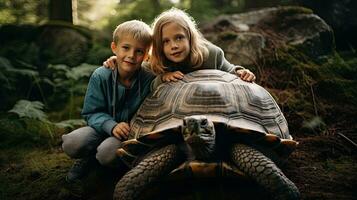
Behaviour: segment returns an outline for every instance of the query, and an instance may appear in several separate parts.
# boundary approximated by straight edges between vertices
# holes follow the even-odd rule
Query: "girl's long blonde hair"
[[[172,8],[166,11],[157,16],[152,25],[153,29],[153,46],[151,58],[151,68],[153,72],[157,74],[163,74],[166,70],[165,64],[169,63],[169,61],[164,54],[163,49],[162,34],[162,30],[163,26],[169,23],[175,23],[182,27],[186,32],[189,38],[190,46],[190,52],[189,67],[195,68],[199,68],[202,64],[208,55],[208,50],[206,46],[207,40],[203,37],[202,33],[198,30],[197,26],[193,18],[189,14],[182,10],[176,8]]]

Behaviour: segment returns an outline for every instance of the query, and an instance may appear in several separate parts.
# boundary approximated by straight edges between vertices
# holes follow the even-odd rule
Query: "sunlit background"
[[[209,1],[205,0],[99,0],[67,0],[59,3],[63,4],[72,4],[72,20],[74,24],[89,27],[93,29],[101,29],[107,26],[111,27],[125,20],[132,19],[141,19],[146,22],[150,23],[157,14],[164,10],[174,6],[187,10],[198,21],[203,21],[208,20],[220,13],[226,13],[239,12],[245,9],[256,7],[290,4],[295,2],[292,0],[280,0],[258,1],[234,0],[213,0]],[[39,0],[35,1],[29,0],[2,0],[0,3],[0,24],[22,24],[29,23],[40,24],[49,21],[49,7],[51,7],[51,1],[47,0]]]

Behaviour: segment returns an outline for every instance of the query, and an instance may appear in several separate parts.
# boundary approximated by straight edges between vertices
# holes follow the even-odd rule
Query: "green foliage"
[[[72,68],[65,65],[49,65],[46,73],[51,81],[54,89],[52,95],[48,97],[49,107],[54,111],[58,110],[58,112],[61,112],[61,117],[58,118],[56,117],[57,120],[70,119],[75,118],[79,118],[79,115],[83,100],[83,97],[85,94],[89,78],[92,73],[98,66],[84,63],[76,67]]]
[[[156,16],[162,11],[169,8],[173,5],[168,1],[153,1],[155,2],[148,0],[140,0],[136,1],[129,1],[126,3],[119,3],[114,10],[118,12],[108,20],[108,31],[113,31],[117,25],[125,21],[135,19],[141,20],[149,24],[152,22],[155,17]]]
[[[6,58],[0,58],[0,69],[3,68],[0,72],[0,86],[1,90],[0,95],[4,101],[2,106],[10,104],[13,105],[18,99],[35,99],[43,101],[48,107],[48,104],[62,105],[67,102],[67,100],[70,96],[79,95],[83,95],[85,92],[88,79],[91,73],[96,67],[96,66],[85,64],[79,66],[72,69],[65,65],[59,65],[51,66],[44,72],[40,74],[38,71],[32,69],[20,68],[14,68]],[[36,68],[27,64],[23,63],[20,65],[30,68]],[[23,91],[17,94],[16,91]],[[17,95],[8,95],[14,93]]]
[[[39,47],[33,42],[29,41],[17,40],[8,40],[3,45],[0,51],[0,55],[2,55],[6,57],[11,60],[21,60],[27,63],[30,63],[37,64],[38,55],[39,51]]]
[[[290,47],[285,48],[271,50],[273,53],[267,55],[273,55],[266,58],[264,66],[260,66],[261,79],[260,80],[262,85],[267,88],[271,88],[273,95],[279,103],[288,119],[294,118],[294,128],[302,128],[306,131],[314,133],[323,133],[326,129],[329,122],[335,118],[328,118],[335,112],[341,112],[348,116],[351,115],[357,111],[357,84],[356,67],[357,61],[355,53],[343,56],[335,52],[332,54],[315,59],[308,56],[298,49]]]
[[[78,66],[73,68],[70,70],[66,72],[66,77],[74,81],[77,81],[84,78],[89,78],[92,73],[98,66],[94,65],[86,64],[87,63],[82,63],[82,64]]]
[[[213,3],[213,1],[205,1],[189,0],[185,0],[187,1],[182,1],[182,4],[178,6],[184,9],[187,9],[187,12],[194,18],[197,23],[209,20],[210,19],[214,16],[217,16],[221,11],[217,10],[216,6]]]
[[[82,119],[72,119],[68,120],[65,120],[54,124],[58,127],[65,129],[74,130],[76,128],[78,128],[85,125],[87,123]]]
[[[145,22],[149,24],[153,22],[154,18],[158,15],[163,11],[168,9],[174,7],[180,8],[186,10],[195,20],[198,24],[207,21],[220,14],[227,13],[236,13],[242,10],[244,6],[244,0],[231,0],[217,1],[195,0],[182,0],[177,2],[168,0],[142,0],[134,1],[129,0],[119,2],[113,12],[117,12],[111,16],[108,21],[108,26],[105,28],[109,31],[112,31],[119,24],[125,21],[133,19],[140,19]]]
[[[37,119],[41,121],[47,121],[47,116],[43,111],[44,106],[42,102],[37,101],[19,100],[12,109],[7,112],[9,112],[17,114],[20,118],[24,118],[24,117],[32,119]]]
[[[8,76],[7,77],[6,71],[11,69],[13,68],[9,60],[3,57],[0,57],[0,89],[3,90],[8,90],[12,88],[11,81]],[[0,96],[1,98],[1,94]]]
[[[5,58],[0,57],[0,97],[3,101],[1,105],[0,104],[1,109],[6,109],[14,104],[17,100],[25,98],[27,99],[33,96],[32,93],[37,91],[38,96],[41,100],[45,101],[44,97],[44,93],[41,86],[41,82],[48,81],[41,78],[39,72],[32,68],[37,68],[33,66],[22,62],[17,62],[17,65],[23,68],[14,68],[10,61]]]
[[[51,75],[51,77],[56,87],[61,87],[59,86],[64,85],[64,87],[68,86],[68,84],[72,84],[71,81],[88,80],[88,79],[92,73],[99,66],[95,65],[91,65],[86,63],[83,63],[75,67],[71,68],[66,65],[62,64],[54,65],[50,65],[48,66],[48,70],[46,73]]]
[[[110,48],[109,47],[110,42],[108,41],[107,45],[105,46],[95,43],[89,51],[86,60],[86,62],[91,64],[95,64],[99,66],[102,65],[103,61],[107,59],[109,57],[113,55],[113,54]]]
[[[9,69],[13,68],[9,60],[3,57],[0,57],[0,69],[4,69],[7,70],[5,69]],[[3,70],[0,71],[1,72]]]
[[[54,93],[52,97],[58,97],[62,96],[64,98],[71,96],[80,95],[84,95],[86,90],[87,83],[89,78],[92,73],[98,66],[94,65],[90,65],[85,63],[83,63],[77,67],[71,68],[65,65],[49,65],[47,73],[50,74],[51,79],[54,87]],[[54,103],[58,103],[58,99],[57,102],[54,98]]]
[[[52,146],[57,145],[60,141],[59,133],[65,133],[48,121],[41,121],[36,119],[24,118],[15,118],[8,114],[7,118],[0,118],[0,138],[2,142],[0,144],[0,149],[6,149],[6,148],[19,146],[24,147],[29,147],[38,146],[36,147],[45,146]]]
[[[11,146],[31,146],[46,145],[51,146],[58,145],[61,141],[61,137],[62,135],[85,125],[85,121],[81,119],[66,120],[59,122],[55,123],[48,120],[47,114],[43,111],[44,105],[40,102],[37,101],[33,102],[25,100],[21,100],[5,115],[0,117],[0,138],[3,142],[0,144],[0,148],[5,148]],[[14,113],[15,114],[19,117],[15,117]]]
[[[23,76],[32,78],[37,79],[39,78],[39,72],[34,70],[28,69],[11,69],[7,70],[8,72],[16,74],[16,76]]]
[[[357,106],[357,67],[356,69],[357,60],[356,55],[348,55],[348,57],[342,57],[337,53],[325,58],[325,60],[322,64],[319,71],[320,79],[316,84],[318,95],[332,102],[336,101],[341,104],[348,104]]]
[[[11,23],[17,23],[15,24],[24,23],[38,23],[42,21],[47,18],[47,8],[46,8],[48,1],[46,0],[40,0],[36,1],[28,0],[2,0],[0,4],[0,24]]]

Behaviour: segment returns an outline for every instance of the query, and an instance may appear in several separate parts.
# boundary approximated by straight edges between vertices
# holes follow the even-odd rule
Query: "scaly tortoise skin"
[[[243,81],[235,75],[217,70],[198,70],[185,75],[181,81],[162,84],[147,97],[131,121],[131,128],[128,141],[124,142],[122,148],[118,149],[117,153],[128,166],[132,168],[117,184],[114,193],[114,199],[137,199],[145,188],[152,183],[175,171],[183,163],[200,161],[210,163],[222,162],[231,169],[239,169],[232,172],[240,171],[255,181],[267,191],[275,199],[299,199],[300,194],[297,188],[282,172],[273,161],[287,158],[290,153],[296,148],[297,144],[289,133],[287,122],[272,96],[263,88],[256,84]],[[214,150],[201,154],[206,156],[197,155],[191,150],[202,144],[193,147],[187,141],[186,122],[188,118],[192,118],[197,127],[202,122],[201,118],[205,118],[213,126],[215,139],[213,140]],[[201,138],[200,142],[206,142]],[[200,119],[197,122],[197,115]]]

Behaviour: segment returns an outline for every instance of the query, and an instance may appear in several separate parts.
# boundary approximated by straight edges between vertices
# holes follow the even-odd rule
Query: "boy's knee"
[[[65,153],[72,158],[77,158],[80,147],[79,143],[75,142],[75,140],[71,139],[71,136],[67,134],[68,135],[63,135],[62,138],[63,143],[62,144],[62,148]]]
[[[115,138],[114,137],[110,137],[105,140],[98,146],[97,151],[96,158],[101,165],[110,167],[114,167],[117,165],[118,165],[119,160],[120,160],[116,154],[116,150],[120,147],[121,142]]]
[[[111,155],[105,155],[101,153],[98,152],[96,155],[96,158],[100,164],[104,166],[111,167],[115,165],[115,162],[117,158],[115,156]]]
[[[91,133],[91,132],[95,132],[93,128],[89,127],[82,127],[62,136],[62,148],[65,153],[72,158],[80,158],[84,156],[86,156],[82,154],[86,154],[87,151],[90,151],[90,142],[89,138],[88,138]]]
[[[115,152],[111,151],[102,150],[98,150],[96,156],[96,158],[101,165],[109,167],[114,167],[116,164],[118,160],[118,158]]]

